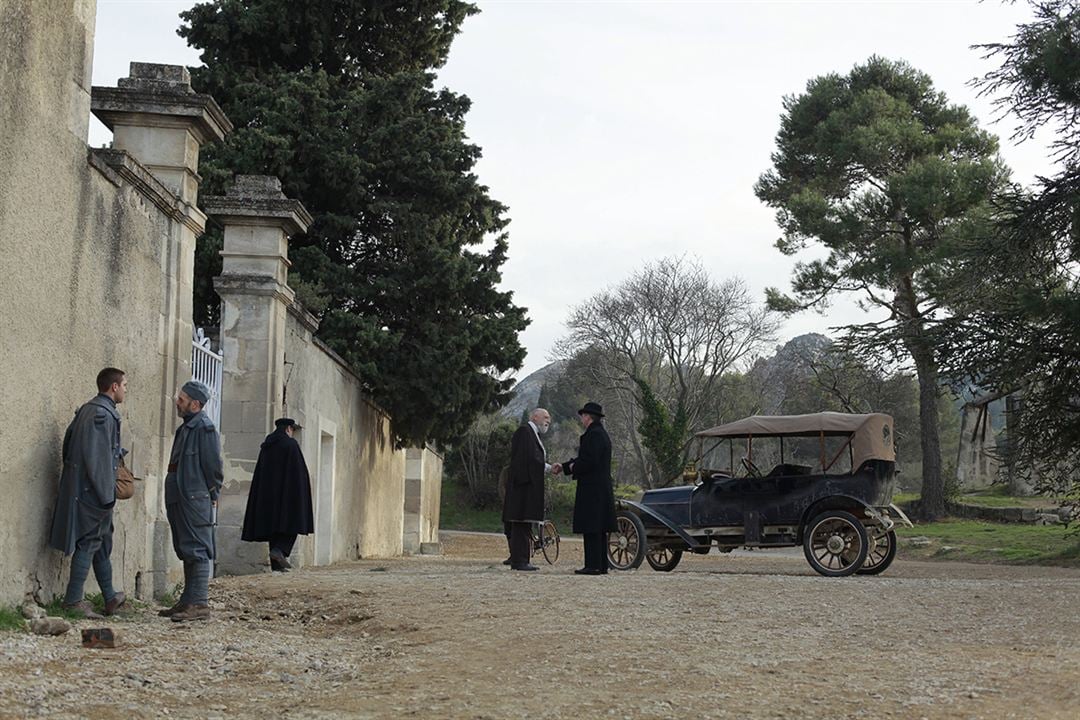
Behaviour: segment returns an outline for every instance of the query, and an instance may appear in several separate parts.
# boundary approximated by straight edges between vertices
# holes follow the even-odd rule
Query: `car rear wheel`
[[[881,573],[890,566],[895,557],[897,550],[897,540],[895,531],[890,530],[885,533],[876,535],[872,532],[869,538],[867,558],[857,573],[871,575]]]
[[[617,570],[629,570],[639,568],[646,554],[646,537],[643,523],[637,515],[631,512],[623,510],[616,513],[617,530],[609,534],[608,551],[608,558],[610,566]]]
[[[662,548],[647,551],[646,558],[649,565],[656,571],[669,572],[673,570],[680,562],[683,553],[682,549]]]
[[[851,514],[840,510],[829,510],[818,515],[808,524],[804,537],[804,553],[809,564],[816,572],[829,577],[847,576],[862,568],[866,560],[868,548],[868,536],[862,523]]]

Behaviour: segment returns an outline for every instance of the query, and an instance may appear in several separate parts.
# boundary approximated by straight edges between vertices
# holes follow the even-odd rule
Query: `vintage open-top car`
[[[673,570],[686,550],[704,555],[715,545],[723,553],[738,547],[765,548],[801,546],[812,569],[826,576],[881,573],[892,563],[896,552],[895,522],[912,525],[902,511],[891,503],[896,471],[893,420],[886,414],[822,413],[792,416],[754,416],[696,433],[699,442],[712,444],[698,456],[709,464],[728,466],[725,470],[706,469],[691,471],[695,484],[646,491],[639,502],[619,500],[617,510],[618,531],[610,535],[608,553],[613,569],[635,569],[645,560],[657,571]]]

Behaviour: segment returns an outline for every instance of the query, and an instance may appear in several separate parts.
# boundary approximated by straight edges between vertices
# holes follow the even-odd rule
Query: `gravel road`
[[[103,624],[85,621],[58,638],[0,631],[0,717],[101,718],[761,718],[1074,718],[1080,715],[1080,570],[897,561],[883,576],[829,579],[816,576],[798,554],[757,552],[689,557],[671,574],[642,570],[590,578],[571,574],[581,563],[581,543],[565,542],[558,564],[521,574],[501,566],[506,546],[500,536],[445,534],[443,555],[355,563],[288,573],[213,580],[211,622],[178,626],[141,607],[108,624],[123,633],[122,647],[110,650],[83,650],[77,630]]]

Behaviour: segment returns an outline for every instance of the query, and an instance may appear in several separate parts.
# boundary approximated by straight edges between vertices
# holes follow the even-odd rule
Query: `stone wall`
[[[394,447],[391,419],[367,397],[360,379],[349,370],[347,364],[315,336],[319,322],[298,304],[288,282],[288,238],[306,228],[311,219],[301,204],[284,196],[276,177],[238,176],[225,196],[205,199],[206,209],[224,225],[223,268],[214,285],[222,299],[221,343],[224,355],[222,427],[226,460],[226,479],[219,512],[219,570],[227,574],[268,572],[268,547],[262,543],[243,543],[240,537],[252,475],[262,441],[278,417],[290,416],[304,428],[297,434],[311,477],[316,533],[300,539],[292,554],[293,565],[324,564],[361,557],[386,557],[420,549],[421,543],[437,542],[438,509],[441,487],[441,457],[429,450],[401,450]],[[414,473],[407,480],[407,465]]]
[[[154,120],[162,111],[130,101],[147,78],[129,78],[129,90],[94,88],[94,109],[116,132],[116,149],[90,151],[87,144],[95,3],[89,0],[5,0],[0,6],[0,72],[5,88],[0,97],[0,127],[5,128],[0,157],[0,375],[7,380],[0,407],[6,425],[0,435],[0,546],[0,603],[18,600],[28,591],[45,601],[62,590],[67,568],[61,554],[45,547],[61,468],[62,435],[76,408],[95,395],[94,378],[102,366],[118,366],[129,373],[129,396],[121,406],[123,446],[130,450],[129,464],[139,481],[134,499],[117,504],[113,561],[116,586],[144,598],[165,588],[177,575],[175,562],[159,548],[169,545],[160,489],[174,426],[171,399],[178,377],[190,376],[191,278],[194,244],[204,218],[194,206],[196,185],[183,194],[170,187],[164,173],[183,171],[166,161],[149,170],[152,159],[124,143],[138,129],[161,151],[171,150],[173,141],[155,136]],[[172,123],[173,138],[198,145],[183,119]],[[128,114],[126,130],[111,113],[119,108]],[[112,110],[98,103],[99,91],[112,96]],[[140,66],[152,75],[159,66]],[[91,579],[86,591],[97,591]]]

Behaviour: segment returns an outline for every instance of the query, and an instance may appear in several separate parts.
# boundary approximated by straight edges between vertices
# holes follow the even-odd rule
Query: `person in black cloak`
[[[268,542],[271,570],[285,572],[291,568],[288,558],[298,535],[311,534],[314,529],[309,472],[298,442],[294,438],[294,433],[301,428],[292,418],[282,418],[275,421],[275,429],[262,443],[250,488],[242,532],[242,540],[250,542]]]

